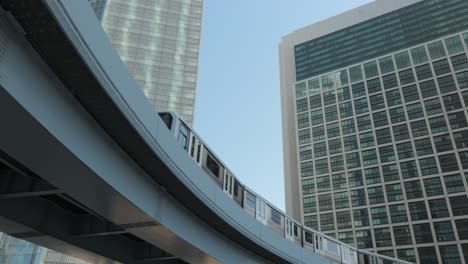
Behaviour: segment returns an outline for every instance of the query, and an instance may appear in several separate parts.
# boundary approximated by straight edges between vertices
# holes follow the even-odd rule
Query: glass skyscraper
[[[153,0],[149,1],[133,0],[89,0],[111,42],[147,97],[159,112],[168,110],[177,112],[189,125],[193,125],[195,104],[199,53],[201,35],[203,8],[203,0]]]
[[[283,123],[283,140],[285,167],[286,208],[288,213],[308,226],[357,247],[419,263],[468,263],[468,28],[468,0],[378,0],[361,7],[298,30],[283,38],[280,47],[281,92]]]

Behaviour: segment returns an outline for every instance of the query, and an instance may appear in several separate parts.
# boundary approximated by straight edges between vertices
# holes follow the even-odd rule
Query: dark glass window
[[[411,142],[407,142],[403,143],[396,145],[398,155],[398,159],[400,160],[410,158],[414,156],[413,148]]]
[[[422,82],[419,84],[420,86],[421,93],[423,98],[425,98],[437,95],[438,94],[436,86],[434,80],[430,80],[428,81]]]
[[[379,183],[382,181],[381,178],[380,171],[378,167],[373,167],[375,168],[366,168],[364,171],[364,172],[366,179],[366,183],[370,185],[371,184]]]
[[[369,107],[367,98],[361,98],[363,99],[358,99],[354,101],[355,107],[356,116],[357,115],[369,112]]]
[[[425,139],[416,140],[415,142],[416,152],[418,156],[422,156],[430,154],[433,154],[433,151],[431,142],[429,138],[423,138]]]
[[[387,210],[385,206],[381,207],[379,207],[371,208],[372,221],[373,225],[381,225],[388,224],[388,217]]]
[[[443,97],[444,104],[446,111],[450,111],[463,108],[462,107],[462,104],[458,95],[459,94],[451,94],[453,95],[448,95]]]
[[[439,249],[442,261],[442,264],[450,264],[461,263],[458,249],[456,245],[448,245],[446,246],[439,246]]]
[[[400,167],[403,179],[405,179],[417,177],[419,176],[417,166],[415,161],[407,161],[409,162],[404,162],[400,163]]]
[[[461,219],[455,221],[458,233],[459,238],[460,240],[464,240],[468,239],[468,219]]]
[[[424,179],[424,183],[426,191],[426,196],[430,197],[431,196],[443,195],[444,194],[441,182],[439,177],[433,177],[435,178]]]
[[[439,173],[438,172],[437,164],[435,158],[431,157],[430,158],[420,159],[419,160],[420,167],[422,175],[425,176],[435,174]]]
[[[403,93],[404,97],[406,103],[414,101],[419,100],[419,95],[418,90],[415,84],[408,86],[402,88]]]
[[[420,263],[429,264],[439,264],[439,261],[438,261],[436,249],[433,247],[420,247],[419,249],[418,247],[418,252]]]
[[[422,201],[418,202],[408,203],[409,210],[412,222],[413,221],[424,220],[428,219],[427,211],[426,206],[424,201]]]
[[[435,73],[437,76],[445,74],[450,72],[451,71],[449,63],[447,59],[441,59],[443,60],[435,61],[434,60],[433,65]]]
[[[430,100],[424,102],[425,107],[427,115],[429,116],[444,112],[443,111],[442,108],[442,106],[439,99],[437,98]]]
[[[458,168],[458,163],[455,154],[446,154],[448,155],[444,155],[437,157],[439,158],[439,162],[442,170],[442,172],[447,172],[456,171],[460,168]]]
[[[396,205],[390,205],[389,207],[390,211],[390,215],[392,223],[396,223],[407,222],[408,220],[406,210],[406,208],[404,204],[400,204]]]
[[[381,78],[375,78],[377,79],[372,79],[367,81],[367,89],[369,94],[370,94],[381,91],[382,89],[382,85],[380,79]]]
[[[451,57],[451,59],[452,65],[455,71],[461,70],[467,68],[468,68],[468,60],[466,54],[462,54],[455,56]]]
[[[362,209],[353,210],[354,226],[357,227],[369,226],[370,222],[369,221],[369,216],[368,209],[366,208]]]
[[[338,229],[347,229],[352,227],[352,222],[351,215],[350,211],[346,211],[342,212],[338,212],[336,213],[337,225]]]
[[[467,88],[468,86],[468,71],[464,71],[466,72],[457,73],[456,76],[458,83],[461,89]]]
[[[392,246],[391,232],[389,228],[382,228],[380,229],[374,229],[374,235],[375,239],[376,247],[387,247]]]
[[[373,111],[378,110],[384,108],[385,108],[385,104],[383,96],[383,94],[378,94],[370,97],[370,99],[371,107]]]
[[[417,181],[405,182],[404,184],[406,192],[407,199],[412,199],[419,198],[423,197],[423,194],[420,182],[419,180],[415,180]]]
[[[401,71],[397,74],[399,74],[399,78],[401,85],[410,84],[408,83],[413,83],[415,80],[414,74],[412,69],[408,69],[408,70]]]
[[[365,189],[358,189],[356,190],[351,190],[350,193],[351,199],[351,203],[353,207],[362,206],[367,204],[366,199],[366,194]]]
[[[376,76],[380,73],[378,73],[377,62],[375,61],[374,61],[364,64],[364,69],[366,77],[367,78],[371,78]]]
[[[398,84],[396,74],[393,73],[382,77],[383,81],[383,82],[384,89],[388,89],[387,90],[398,86]]]
[[[207,166],[208,170],[212,172],[214,176],[219,177],[220,167],[219,163],[216,159],[211,156],[213,155],[208,154],[207,157],[206,164],[206,168]]]
[[[406,117],[404,108],[400,106],[401,107],[394,108],[389,110],[390,116],[390,117],[392,124],[393,124],[401,122],[406,121]]]
[[[367,130],[372,129],[372,125],[370,115],[366,115],[358,117],[357,116],[357,121],[358,129],[359,131],[363,131]]]
[[[447,206],[446,200],[443,197],[442,199],[430,200],[429,203],[431,214],[432,218],[438,218],[449,217],[449,212]]]
[[[410,138],[408,127],[406,124],[402,124],[402,125],[395,126],[394,125],[393,130],[395,141],[400,141],[405,140]]]
[[[363,185],[363,181],[362,172],[361,170],[356,170],[358,171],[354,171],[348,172],[349,186],[350,188],[354,187],[361,186]]]
[[[453,231],[452,225],[450,221],[447,221],[443,222],[435,222],[434,225],[436,236],[438,242],[450,241],[454,241],[455,239],[455,237]]]
[[[450,123],[450,125],[453,130],[461,128],[468,127],[467,118],[466,120],[465,112],[459,112],[451,114],[448,115],[448,119]]]
[[[395,89],[397,90],[394,90],[386,92],[387,103],[388,107],[390,107],[402,104],[402,101],[399,89]]]
[[[427,223],[423,224],[421,224],[413,225],[413,227],[415,238],[417,244],[432,243],[433,241],[432,232],[429,224]]]
[[[353,97],[355,98],[366,95],[365,86],[363,82],[361,83],[354,84],[352,85],[352,89]]]
[[[463,196],[459,196],[451,197],[449,198],[452,210],[453,215],[456,216],[468,215],[468,197],[465,195],[461,195]]]
[[[409,226],[399,226],[397,227],[393,227],[394,237],[395,235],[395,241],[396,245],[407,245],[412,244],[412,239],[410,230]]]
[[[392,140],[390,130],[389,128],[386,128],[378,130],[375,132],[378,144],[380,145],[392,142]]]
[[[468,146],[468,130],[464,130],[459,132],[453,133],[453,136],[455,140],[455,143],[458,149],[467,148]]]
[[[419,103],[414,103],[410,105],[408,105],[406,109],[407,109],[408,116],[410,120],[416,119],[424,116],[424,112],[423,112],[421,103],[417,102]]]
[[[425,119],[420,121],[412,122],[411,124],[411,128],[413,136],[413,138],[416,138],[422,136],[428,135],[428,132]]]
[[[444,116],[441,116],[437,117],[429,119],[429,124],[431,128],[431,132],[434,134],[447,131],[447,125],[445,121],[445,117]],[[450,138],[449,139],[450,141]]]
[[[426,65],[423,65],[416,67],[416,74],[419,81],[424,80],[433,77],[430,65],[428,64],[424,64]]]
[[[448,151],[453,149],[453,148],[449,134],[445,134],[445,135],[438,136],[433,138],[435,146],[437,152],[443,152]]]
[[[369,201],[370,204],[374,204],[385,203],[383,189],[380,185],[379,187],[375,187],[369,188],[367,189]]]

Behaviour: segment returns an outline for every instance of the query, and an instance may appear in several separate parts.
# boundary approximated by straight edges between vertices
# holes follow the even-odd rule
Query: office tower
[[[189,125],[193,125],[195,104],[198,65],[203,9],[203,0],[89,0],[111,42],[147,97],[158,111],[174,111],[181,115]]]
[[[308,226],[361,248],[419,263],[468,263],[468,57],[468,0],[377,0],[361,7],[298,30],[283,38],[280,47],[280,61],[286,201],[287,212]]]

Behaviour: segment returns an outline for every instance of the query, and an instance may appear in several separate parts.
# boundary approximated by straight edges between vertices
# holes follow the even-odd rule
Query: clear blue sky
[[[278,45],[282,37],[298,29],[370,2],[369,0],[205,0],[198,86],[198,92],[195,121],[195,129],[241,181],[278,207],[284,210],[284,191],[279,73]]]

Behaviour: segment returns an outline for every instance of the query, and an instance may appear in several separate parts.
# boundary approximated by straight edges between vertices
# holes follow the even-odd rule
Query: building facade
[[[197,82],[199,54],[202,24],[203,6],[203,0],[154,0],[150,1],[132,0],[89,0],[111,42],[147,97],[158,111],[176,111],[189,125],[193,125]]]
[[[301,29],[283,38],[279,48],[280,58],[283,141],[285,173],[286,209],[288,213],[308,226],[357,247],[419,263],[468,263],[468,28],[468,0],[377,0],[361,7]]]

